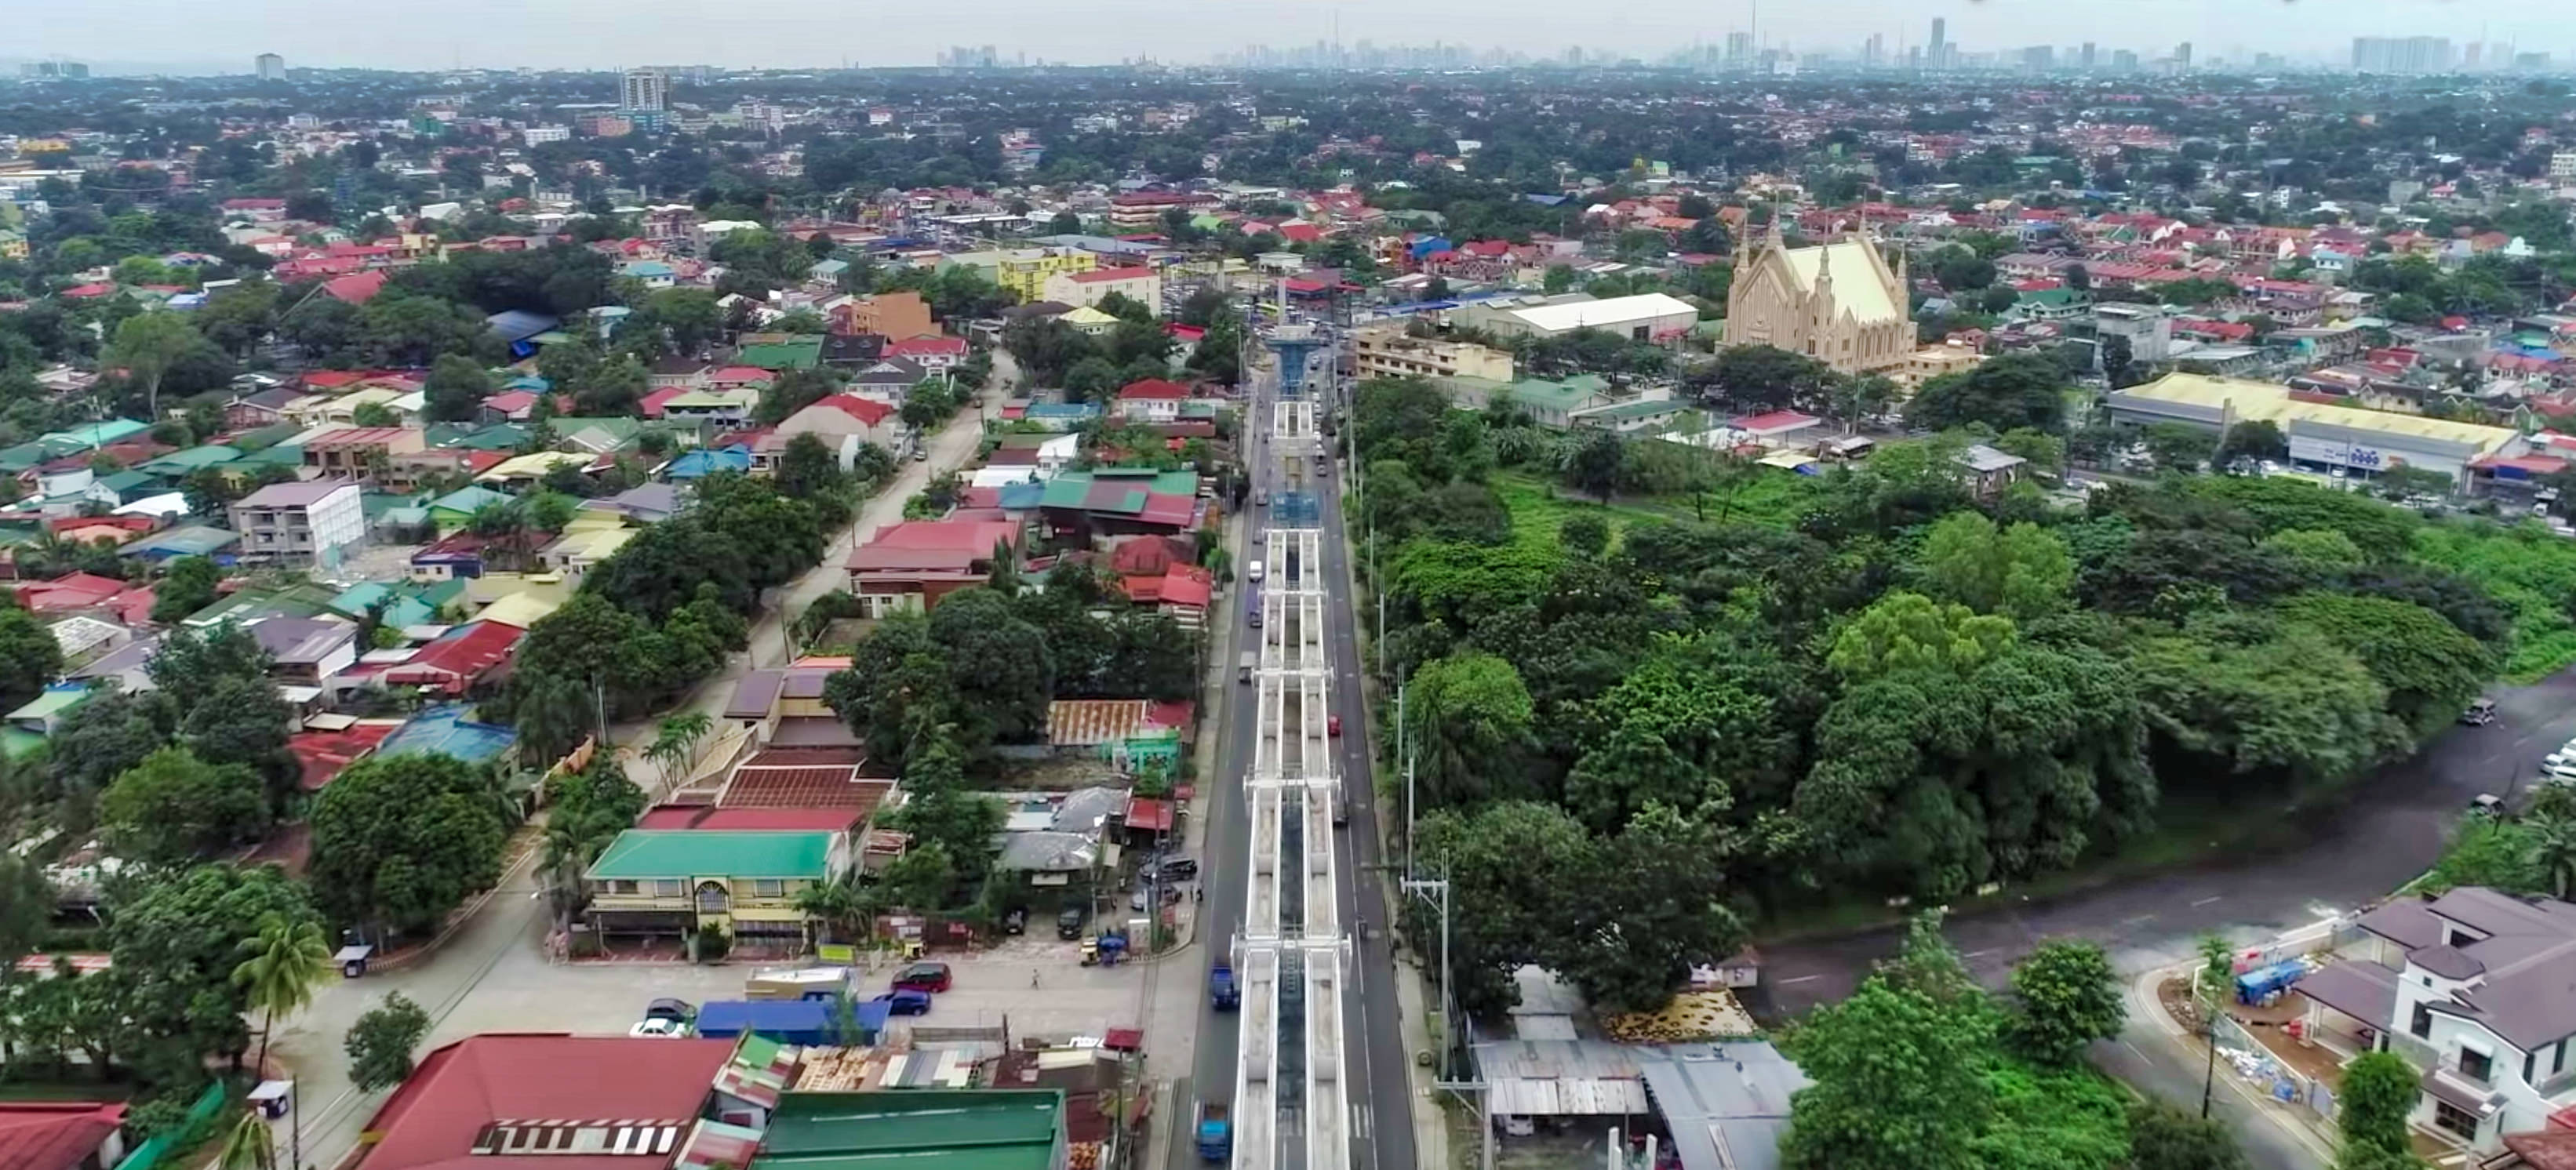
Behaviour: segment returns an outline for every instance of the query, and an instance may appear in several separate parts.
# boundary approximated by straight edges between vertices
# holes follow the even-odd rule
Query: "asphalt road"
[[[1349,796],[1350,816],[1336,843],[1343,920],[1362,936],[1355,940],[1345,1023],[1353,1170],[1413,1170],[1412,1105],[1396,1003],[1396,974],[1386,928],[1386,900],[1379,873],[1378,837],[1365,726],[1345,536],[1336,482],[1327,481],[1320,495],[1330,652],[1335,678],[1330,700],[1348,733],[1335,744]],[[1224,716],[1218,774],[1201,780],[1211,786],[1204,840],[1207,893],[1198,934],[1214,956],[1228,953],[1244,912],[1249,859],[1242,779],[1250,769],[1257,717],[1251,689],[1238,686]],[[1171,1164],[1177,1170],[1198,1165],[1189,1121],[1199,1100],[1232,1100],[1239,1054],[1238,1016],[1203,1007],[1190,1082],[1176,1092]],[[1257,374],[1246,410],[1246,433],[1266,434],[1274,386],[1270,373]],[[1229,597],[1220,662],[1234,663],[1249,643],[1240,606]],[[1268,525],[1268,508],[1247,502],[1245,540],[1256,543]],[[1237,565],[1250,559],[1238,548]]]
[[[1981,981],[1999,986],[2012,963],[2046,938],[2079,937],[2102,943],[2125,975],[2189,958],[2198,935],[2214,930],[2240,942],[2263,938],[2377,901],[2430,867],[2471,798],[2484,792],[2525,798],[2539,758],[2576,733],[2576,672],[2566,672],[2529,687],[2494,689],[2499,718],[2484,727],[2454,726],[2412,759],[2389,766],[2323,808],[2299,808],[2276,798],[2247,801],[2243,816],[2295,818],[2301,841],[2291,847],[1952,919],[1945,932]],[[1894,952],[1902,931],[1886,929],[1851,936],[1764,946],[1764,980],[1771,1009],[1792,1014],[1847,995],[1875,961]]]

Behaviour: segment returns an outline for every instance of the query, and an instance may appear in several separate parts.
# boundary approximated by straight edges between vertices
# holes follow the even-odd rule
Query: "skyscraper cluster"
[[[2452,43],[2448,38],[2420,36],[2403,38],[2355,37],[2352,46],[2352,69],[2364,73],[2423,74],[2445,72],[2453,65]]]

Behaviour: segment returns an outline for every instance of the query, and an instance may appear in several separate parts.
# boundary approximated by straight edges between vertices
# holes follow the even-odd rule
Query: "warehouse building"
[[[1698,321],[1697,309],[1689,303],[1660,292],[1603,299],[1581,294],[1496,300],[1463,308],[1455,314],[1456,323],[1504,337],[1554,337],[1586,329],[1598,330],[1636,341],[1667,343],[1686,335]]]
[[[2528,443],[2515,429],[2385,412],[2333,403],[2322,396],[2264,382],[2177,372],[2147,384],[2112,392],[2106,400],[2114,422],[2142,425],[2181,423],[2223,433],[2240,421],[2269,420],[2280,428],[2288,442],[2291,461],[2304,470],[2369,474],[2400,466],[2440,472],[2466,484],[2486,464],[2523,455]]]

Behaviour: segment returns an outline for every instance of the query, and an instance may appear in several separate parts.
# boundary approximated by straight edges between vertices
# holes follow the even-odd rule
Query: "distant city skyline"
[[[1568,49],[1653,61],[1698,44],[1727,48],[1732,34],[1759,50],[1861,54],[1873,36],[1891,65],[1928,46],[1936,20],[1951,51],[1967,59],[2046,45],[2132,51],[2152,60],[2189,41],[2201,60],[2249,61],[2259,53],[2298,63],[2349,64],[2353,38],[2438,37],[2550,53],[2563,64],[2576,40],[2558,16],[2524,0],[2105,0],[2074,6],[2059,0],[1807,0],[1758,6],[1750,0],[1636,0],[1606,7],[1570,7],[1527,0],[1436,1],[1402,6],[1263,0],[1214,8],[1165,0],[1108,0],[1070,21],[1063,7],[1029,0],[990,0],[973,8],[879,6],[813,10],[724,6],[685,0],[455,0],[435,27],[481,30],[450,38],[412,22],[349,22],[330,0],[266,0],[249,10],[175,20],[160,0],[84,0],[13,28],[12,60],[85,60],[99,73],[138,70],[246,74],[257,53],[278,53],[302,68],[619,68],[639,62],[685,60],[738,68],[931,65],[954,45],[993,45],[997,58],[1098,66],[1142,59],[1185,65],[1232,56],[1258,44],[1288,50],[1315,44],[1441,45],[1556,59]],[[2316,20],[2331,12],[2334,35],[2322,37]]]

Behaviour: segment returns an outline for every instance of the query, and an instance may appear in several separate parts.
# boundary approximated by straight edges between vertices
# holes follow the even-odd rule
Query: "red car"
[[[1329,715],[1327,723],[1328,736],[1337,737],[1341,735],[1341,721],[1337,715]]]
[[[923,962],[909,965],[897,973],[891,986],[895,991],[943,992],[951,988],[951,974],[947,963]]]

